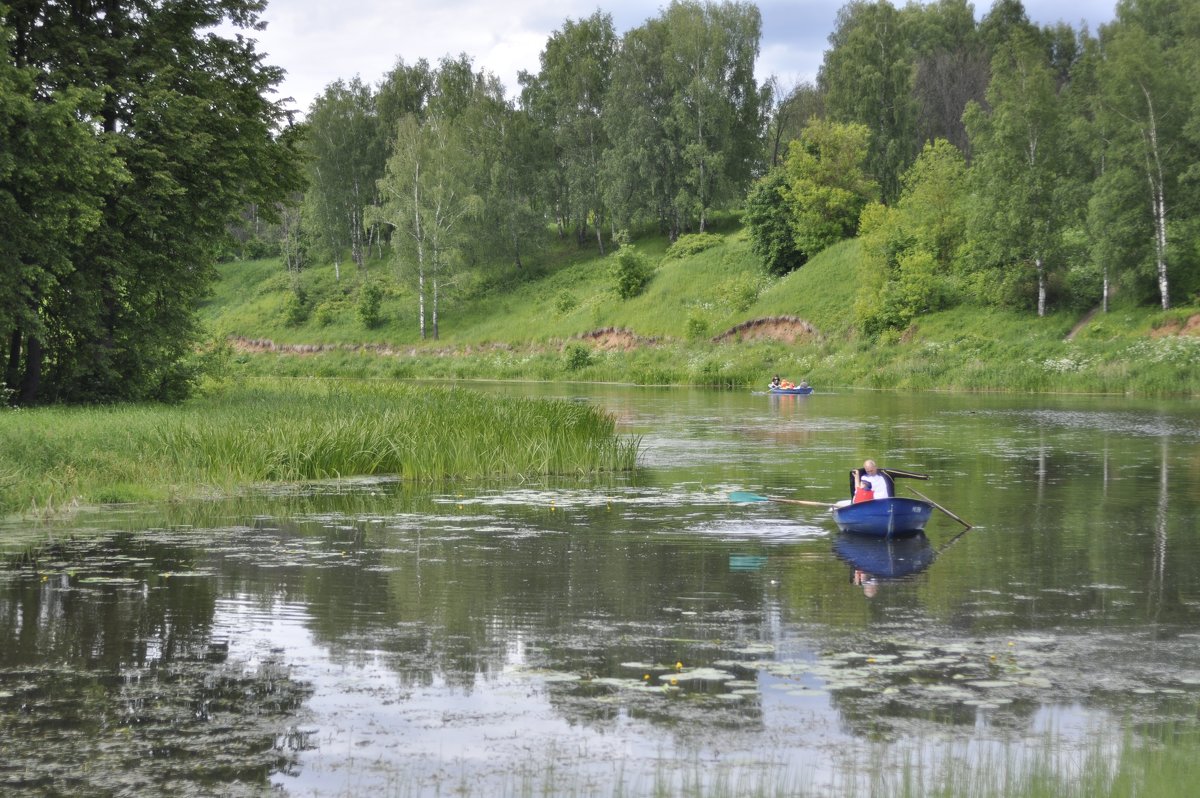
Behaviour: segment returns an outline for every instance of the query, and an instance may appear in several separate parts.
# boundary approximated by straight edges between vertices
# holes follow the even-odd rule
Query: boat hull
[[[771,388],[768,390],[768,394],[775,395],[807,395],[813,392],[813,387],[798,387],[796,388]]]
[[[895,497],[833,507],[832,511],[834,519],[841,531],[855,534],[879,537],[897,537],[922,532],[932,513],[934,507],[926,502],[914,499]]]

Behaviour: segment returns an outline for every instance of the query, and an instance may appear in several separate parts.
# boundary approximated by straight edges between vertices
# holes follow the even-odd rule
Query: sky
[[[411,65],[423,57],[433,66],[443,57],[467,53],[476,68],[496,74],[512,97],[519,88],[517,77],[520,71],[538,72],[540,54],[550,36],[568,19],[585,19],[598,9],[611,14],[618,36],[656,16],[669,2],[573,0],[504,0],[350,0],[342,4],[320,0],[270,0],[263,16],[267,30],[250,33],[268,62],[287,70],[278,97],[295,99],[286,105],[303,113],[331,82],[357,77],[376,86],[400,59]],[[815,79],[839,10],[847,0],[761,0],[757,3],[764,23],[756,76],[760,83],[774,74],[784,87]],[[1027,15],[1041,25],[1064,21],[1078,28],[1085,22],[1093,32],[1113,18],[1116,0],[1024,0]],[[975,0],[977,19],[991,7],[991,0]]]

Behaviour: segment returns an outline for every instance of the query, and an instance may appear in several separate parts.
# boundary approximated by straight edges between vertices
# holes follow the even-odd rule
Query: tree
[[[944,138],[970,158],[969,141],[961,118],[968,101],[983,102],[989,78],[990,58],[977,31],[971,6],[964,0],[940,0],[923,6],[909,5],[903,11],[913,41],[914,61],[912,87],[916,118],[916,134],[920,143]]]
[[[599,253],[604,254],[603,227],[607,214],[603,189],[603,162],[610,143],[603,122],[603,104],[611,81],[612,63],[618,47],[611,15],[597,12],[590,17],[576,21],[566,20],[561,30],[552,33],[540,57],[541,69],[536,76],[524,75],[526,107],[535,107],[541,123],[553,144],[554,173],[557,177],[555,203],[562,226],[574,228],[578,241],[582,244],[590,223]]]
[[[74,252],[102,224],[105,195],[126,179],[109,141],[93,135],[88,123],[100,105],[100,94],[68,88],[37,96],[35,69],[16,66],[7,47],[0,63],[0,217],[4,218],[5,232],[0,245],[0,327],[8,345],[2,354],[5,367],[5,386],[19,404],[35,401],[40,387],[45,346],[59,333],[60,321],[49,314],[48,304],[74,272]],[[10,43],[10,29],[3,27],[4,41]]]
[[[790,204],[788,200],[788,174],[782,167],[772,169],[752,186],[745,201],[743,218],[749,234],[754,254],[758,257],[769,274],[781,276],[801,267],[807,260],[806,254],[797,245]]]
[[[770,109],[767,130],[767,141],[766,164],[771,168],[780,165],[786,154],[789,143],[799,137],[804,126],[812,119],[825,116],[823,98],[815,84],[805,81],[794,86],[789,90],[784,90],[777,77],[771,76],[764,87],[770,98]]]
[[[870,134],[865,125],[836,123],[824,120],[812,120],[804,130],[799,141],[792,142],[786,164],[787,186],[783,193],[788,202],[796,248],[807,260],[835,242],[855,234],[860,212],[869,201],[878,197],[879,187],[864,169],[868,156]]]
[[[1164,310],[1170,308],[1170,267],[1173,256],[1172,223],[1189,204],[1188,193],[1180,190],[1178,180],[1197,159],[1197,149],[1184,132],[1197,99],[1196,82],[1200,76],[1195,55],[1200,44],[1198,14],[1194,6],[1163,0],[1127,0],[1118,5],[1118,19],[1101,31],[1103,58],[1098,67],[1100,98],[1098,121],[1110,138],[1104,154],[1112,166],[1141,174],[1142,196],[1139,204],[1148,209],[1144,240],[1149,241],[1158,300]],[[1109,192],[1128,185],[1128,181],[1111,180],[1102,185]],[[1126,201],[1137,202],[1136,197],[1126,197]],[[1107,200],[1102,204],[1111,206],[1115,200]]]
[[[674,89],[666,128],[683,155],[684,170],[675,203],[685,217],[698,219],[699,232],[704,232],[710,210],[733,197],[741,195],[759,161],[761,137],[764,125],[765,96],[757,87],[753,73],[761,36],[761,18],[757,7],[746,3],[699,3],[674,0],[663,17],[671,32],[663,58],[667,81]]]
[[[347,84],[341,80],[331,83],[313,103],[307,121],[309,132],[307,137],[308,175],[314,228],[325,240],[328,251],[333,257],[336,278],[340,279],[340,254],[348,246],[353,261],[360,272],[364,269],[368,238],[364,217],[365,208],[376,203],[375,185],[382,175],[386,154],[386,138],[375,107],[375,97],[370,87],[356,77]]]
[[[990,113],[973,103],[967,110],[966,120],[975,156],[973,171],[976,200],[971,235],[978,268],[1005,271],[998,282],[1018,292],[1024,277],[1020,267],[1032,267],[1036,281],[1036,306],[1039,317],[1047,311],[1047,272],[1062,270],[1059,262],[1062,230],[1076,221],[1071,214],[1079,209],[1071,199],[1071,176],[1066,168],[1066,129],[1054,76],[1040,42],[1019,32],[1000,50],[994,62],[987,97]],[[981,279],[995,285],[991,275]]]
[[[264,65],[250,38],[220,36],[213,31],[222,21],[253,30],[263,4],[254,0],[202,0],[182,6],[160,0],[80,5],[31,0],[3,12],[7,64],[35,78],[31,91],[18,91],[44,106],[33,117],[73,106],[79,124],[58,125],[63,150],[27,162],[74,174],[61,184],[35,183],[27,188],[29,201],[54,203],[59,188],[78,181],[77,218],[62,230],[57,252],[49,260],[26,243],[15,259],[24,264],[54,263],[52,279],[22,279],[26,307],[5,334],[10,343],[6,372],[19,381],[23,400],[89,401],[178,398],[186,393],[192,376],[186,364],[199,331],[194,310],[214,278],[213,257],[235,213],[253,202],[266,209],[297,185],[294,154],[275,137],[285,114],[265,96],[280,79],[281,70]],[[80,137],[84,130],[94,139],[89,145]]]
[[[860,218],[859,231],[863,254],[858,281],[859,290],[855,306],[856,323],[867,335],[876,335],[886,329],[906,327],[917,315],[942,308],[955,299],[954,275],[956,258],[965,238],[969,186],[966,162],[959,150],[944,139],[930,143],[902,178],[903,192],[893,208],[874,203],[865,208]]]
[[[915,158],[920,146],[916,136],[916,105],[912,95],[912,80],[914,57],[910,36],[905,29],[906,18],[886,0],[852,0],[838,12],[835,29],[829,36],[830,47],[818,74],[818,84],[825,94],[827,115],[832,121],[863,124],[870,131],[870,148],[866,169],[879,181],[884,201],[894,200],[900,193],[900,176]]]
[[[399,258],[408,258],[415,267],[418,291],[420,336],[426,338],[426,282],[429,291],[433,339],[438,339],[439,289],[460,256],[466,234],[466,220],[479,212],[480,198],[470,192],[472,179],[467,148],[459,129],[442,115],[432,115],[422,121],[410,114],[400,121],[391,157],[379,185],[383,202],[372,218],[388,224],[400,235],[392,238]]]
[[[661,16],[626,34],[614,63],[612,83],[604,108],[604,125],[612,145],[606,165],[608,205],[628,221],[640,216],[654,218],[673,239],[695,223],[703,231],[711,210],[740,197],[761,162],[764,115],[768,93],[759,90],[752,74],[762,23],[756,7],[741,3],[702,4],[675,0]]]

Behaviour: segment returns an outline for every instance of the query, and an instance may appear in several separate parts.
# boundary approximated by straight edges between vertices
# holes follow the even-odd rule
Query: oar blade
[[[734,503],[765,502],[772,500],[768,497],[744,491],[736,491],[729,494],[729,500]]]

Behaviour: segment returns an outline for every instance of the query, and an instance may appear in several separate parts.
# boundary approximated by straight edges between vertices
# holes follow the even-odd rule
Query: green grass
[[[615,436],[615,419],[591,406],[558,401],[492,397],[456,388],[312,380],[258,382],[175,407],[141,406],[72,409],[54,408],[0,412],[0,512],[55,512],[73,504],[168,499],[214,491],[231,492],[244,485],[273,481],[300,481],[359,475],[390,475],[409,480],[584,474],[631,469],[635,466],[637,442]]]
[[[703,248],[679,247],[688,254],[673,258],[663,237],[645,236],[634,244],[655,269],[643,293],[624,301],[617,296],[609,258],[569,241],[554,242],[520,269],[484,270],[461,277],[443,292],[439,342],[419,340],[413,289],[390,265],[374,260],[364,276],[345,264],[338,282],[327,264],[308,269],[299,276],[312,312],[298,327],[284,324],[284,301],[293,283],[276,261],[223,264],[221,280],[201,314],[216,337],[237,336],[286,344],[324,344],[343,349],[302,358],[273,355],[240,358],[253,374],[570,380],[747,387],[763,385],[772,372],[827,388],[848,386],[910,390],[1120,393],[1142,395],[1200,395],[1200,337],[1176,333],[1200,308],[1193,305],[1169,310],[1115,304],[1108,314],[1098,314],[1067,340],[1084,314],[1062,311],[1040,318],[1027,312],[965,306],[923,316],[908,328],[867,341],[855,329],[853,310],[861,249],[856,239],[836,244],[787,277],[773,279],[761,270],[737,221],[723,218]],[[743,322],[778,316],[802,318],[819,330],[817,338],[790,343],[751,340],[716,343],[711,339]],[[589,341],[590,358],[562,351],[571,338],[606,328],[628,329],[644,342],[636,351],[609,351]],[[355,313],[358,285],[372,279],[384,286],[383,323],[366,330]],[[354,351],[360,343],[390,348],[390,352]]]

